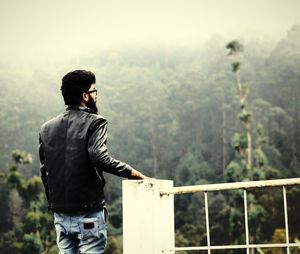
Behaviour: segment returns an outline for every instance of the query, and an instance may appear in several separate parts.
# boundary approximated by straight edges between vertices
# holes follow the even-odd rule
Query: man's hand
[[[128,179],[138,179],[136,180],[140,179],[143,180],[150,179],[150,178],[144,175],[140,172],[134,169],[133,169],[131,173],[131,176],[128,177]]]

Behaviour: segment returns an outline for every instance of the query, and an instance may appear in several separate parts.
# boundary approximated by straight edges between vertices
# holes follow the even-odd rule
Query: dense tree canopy
[[[221,37],[215,36],[200,48],[129,48],[97,53],[79,58],[76,66],[96,72],[100,113],[108,119],[109,150],[113,156],[125,161],[151,177],[175,180],[176,186],[207,183],[296,177],[300,177],[300,26],[295,26],[273,47],[264,42],[242,39],[229,43]],[[71,62],[59,66],[37,70],[30,74],[10,69],[0,69],[0,117],[1,121],[0,144],[0,211],[1,215],[0,226],[0,253],[38,253],[42,250],[55,253],[54,234],[50,215],[46,211],[46,206],[42,187],[38,175],[37,145],[39,128],[42,123],[65,109],[60,94],[60,79],[66,72],[75,69]],[[280,193],[273,195],[269,192],[255,192],[249,194],[249,221],[252,241],[275,241],[281,237],[283,224]],[[244,217],[239,207],[242,200],[241,193],[211,194],[210,203],[214,224],[211,234],[213,243],[243,242],[244,233],[236,227]],[[200,194],[176,197],[176,245],[193,245],[206,244],[203,199]],[[108,175],[106,190],[110,213],[110,240],[107,253],[121,253],[121,187],[119,178]],[[287,193],[296,206],[290,212],[291,223],[294,227],[290,233],[292,238],[299,238],[299,201],[299,189],[291,188]],[[230,61],[226,45],[231,56],[240,51],[239,61]],[[245,153],[252,150],[251,165],[247,162]],[[238,85],[235,74],[239,70]],[[249,134],[252,141],[249,146]]]

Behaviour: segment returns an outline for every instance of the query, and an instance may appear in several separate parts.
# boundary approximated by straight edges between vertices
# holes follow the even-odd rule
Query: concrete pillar
[[[165,180],[158,180],[153,179],[149,180],[124,180],[122,185],[123,191],[123,254],[161,254],[159,253],[169,254],[174,253],[175,242],[174,225],[174,198],[173,194],[160,196],[160,191],[166,189],[173,188],[173,181]]]

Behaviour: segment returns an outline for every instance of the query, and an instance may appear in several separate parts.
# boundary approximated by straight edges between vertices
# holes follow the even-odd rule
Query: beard
[[[98,109],[96,103],[90,95],[89,97],[89,101],[87,103],[87,107],[94,111],[96,113],[98,113]]]

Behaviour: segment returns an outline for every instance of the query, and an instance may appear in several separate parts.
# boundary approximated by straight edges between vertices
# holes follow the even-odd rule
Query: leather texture
[[[105,180],[103,176],[103,171],[122,177],[130,177],[133,168],[129,165],[113,158],[108,153],[107,144],[107,122],[105,118],[82,106],[69,106],[66,111],[42,125],[39,135],[39,149],[41,177],[44,184],[49,205],[49,209],[55,212],[70,213],[101,209],[104,205],[104,197],[103,188],[105,184]]]

